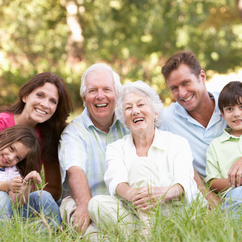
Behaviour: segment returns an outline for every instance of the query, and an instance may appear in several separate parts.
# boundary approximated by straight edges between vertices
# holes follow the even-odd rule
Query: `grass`
[[[182,212],[175,209],[173,215],[166,218],[158,208],[155,213],[151,218],[150,238],[143,238],[139,230],[133,230],[129,236],[116,224],[111,223],[101,224],[105,227],[104,238],[99,241],[107,241],[106,238],[111,242],[126,241],[135,242],[148,241],[150,242],[155,241],[172,241],[177,242],[181,241],[192,242],[202,242],[206,241],[213,242],[242,241],[242,216],[236,221],[222,212],[220,206],[213,210],[209,210],[196,204],[190,208]],[[24,223],[21,218],[17,215],[8,222],[1,223],[0,236],[0,241],[51,241],[80,241],[78,233],[69,226],[60,227],[58,231],[50,231],[47,229],[39,231],[35,229],[36,223],[40,223],[44,220],[40,218],[35,218],[34,222],[28,221]]]

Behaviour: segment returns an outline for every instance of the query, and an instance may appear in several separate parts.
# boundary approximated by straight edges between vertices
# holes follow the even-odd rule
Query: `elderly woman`
[[[192,163],[193,159],[189,145],[187,140],[181,137],[168,132],[162,131],[157,129],[161,124],[161,115],[163,106],[156,91],[142,81],[139,81],[131,83],[125,84],[117,101],[117,111],[119,119],[132,131],[122,139],[108,145],[106,153],[106,162],[107,168],[104,179],[111,196],[97,196],[92,199],[89,204],[89,214],[92,220],[97,224],[103,221],[111,221],[116,223],[119,216],[119,222],[132,223],[139,218],[147,221],[148,215],[144,211],[150,211],[160,205],[165,215],[169,215],[174,204],[183,206],[189,204],[200,193],[193,178],[194,174]],[[127,208],[127,204],[132,204],[137,212],[136,216]]]

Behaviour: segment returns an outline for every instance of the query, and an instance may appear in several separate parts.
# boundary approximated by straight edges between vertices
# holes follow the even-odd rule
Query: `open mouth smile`
[[[186,99],[183,100],[186,102],[187,102],[191,100],[193,98],[194,94],[190,96]]]
[[[35,108],[35,111],[41,114],[46,115],[48,113],[39,109]]]
[[[105,104],[95,104],[95,107],[99,108],[106,107],[107,107],[108,104],[107,103]]]
[[[132,120],[134,121],[132,122],[136,123],[140,121],[143,121],[145,119],[143,118],[137,118]]]

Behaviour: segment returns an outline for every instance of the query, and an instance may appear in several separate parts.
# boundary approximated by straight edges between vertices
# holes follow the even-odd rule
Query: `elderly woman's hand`
[[[171,187],[143,187],[138,189],[138,193],[135,197],[133,204],[136,208],[141,208],[144,210],[148,210],[152,208],[157,206],[157,203],[163,203],[169,200],[179,200],[184,192],[183,187],[179,184],[177,184]]]

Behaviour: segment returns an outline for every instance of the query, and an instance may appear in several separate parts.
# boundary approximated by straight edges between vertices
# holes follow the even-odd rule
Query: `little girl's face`
[[[0,151],[0,166],[3,167],[10,167],[15,166],[15,165],[26,157],[29,151],[29,148],[28,148],[20,142],[16,142],[8,146],[1,150]]]

